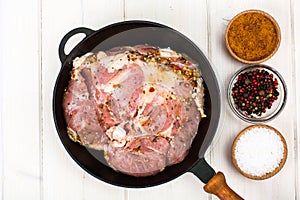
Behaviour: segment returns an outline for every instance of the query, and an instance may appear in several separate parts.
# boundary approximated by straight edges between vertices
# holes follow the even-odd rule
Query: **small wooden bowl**
[[[280,28],[278,24],[272,16],[265,12],[260,10],[247,10],[240,13],[233,18],[228,25],[226,29],[225,36],[226,46],[230,54],[236,59],[241,62],[248,64],[256,64],[261,63],[267,60],[273,56],[276,52],[278,49],[280,45],[281,37]],[[237,19],[244,15],[245,17],[246,15],[247,14],[256,14],[261,15],[261,16],[266,18],[271,21],[271,22],[274,27],[276,34],[276,38],[272,38],[274,39],[276,43],[274,47],[267,54],[260,58],[255,60],[251,59],[247,59],[240,56],[234,51],[230,42],[231,41],[233,41],[229,39],[230,32],[234,25]],[[253,45],[253,42],[250,42],[243,46],[244,50],[244,52],[247,51],[247,47],[248,49],[252,43],[253,47],[258,45]],[[246,23],[242,25],[245,27],[248,26],[248,29],[250,26]],[[244,36],[239,35],[239,38],[244,38]],[[248,51],[248,53],[251,53],[255,51],[253,51]],[[245,34],[248,35],[250,34]],[[259,34],[254,34],[257,35]]]
[[[258,124],[256,125],[252,125],[248,127],[241,131],[235,139],[233,143],[231,153],[232,161],[236,169],[244,176],[251,179],[256,180],[263,180],[271,177],[278,173],[283,167],[286,161],[287,157],[287,152],[288,152],[287,148],[287,144],[284,138],[280,132],[274,128],[270,126],[263,124]],[[240,168],[237,163],[237,161],[235,157],[235,151],[236,145],[242,135],[247,131],[254,128],[260,128],[258,127],[270,129],[274,131],[281,139],[284,149],[283,157],[277,168],[276,167],[273,171],[262,176],[254,176],[246,173],[242,170]]]

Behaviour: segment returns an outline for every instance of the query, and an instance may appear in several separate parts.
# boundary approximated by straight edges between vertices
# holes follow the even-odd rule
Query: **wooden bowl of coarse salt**
[[[261,180],[269,178],[273,176],[279,172],[285,164],[287,157],[287,146],[286,142],[284,138],[279,131],[272,127],[264,124],[259,124],[250,126],[241,131],[235,139],[232,146],[232,161],[236,169],[243,175],[248,178],[256,180]]]

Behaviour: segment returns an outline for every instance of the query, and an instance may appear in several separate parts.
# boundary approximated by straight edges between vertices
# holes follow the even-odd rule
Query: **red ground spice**
[[[276,48],[278,44],[278,40],[277,33],[275,26],[272,21],[262,14],[258,13],[244,13],[236,18],[231,24],[228,31],[228,42],[231,49],[237,56],[245,60],[250,61],[255,61],[263,59],[269,56]]]

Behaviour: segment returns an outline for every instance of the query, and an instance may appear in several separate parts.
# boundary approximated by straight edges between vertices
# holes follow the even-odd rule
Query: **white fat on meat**
[[[161,85],[166,88],[170,90],[174,90],[175,85],[176,87],[176,82],[181,79],[183,79],[178,76],[172,71],[163,70],[153,63],[147,63],[149,64],[143,63],[142,69],[144,74],[146,84],[147,83],[151,83],[159,85]]]
[[[113,73],[116,69],[117,70],[123,69],[124,66],[129,63],[127,56],[127,52],[125,53],[113,55],[109,55],[109,56],[103,51],[101,51],[96,54],[96,58],[98,63],[99,64],[107,68],[107,69],[109,73]],[[91,63],[85,63],[86,59],[90,56],[94,54],[90,52],[80,57],[76,57],[73,61],[73,65],[74,69],[79,68],[83,67],[81,66],[90,67],[89,64]]]
[[[181,57],[179,56],[181,55],[176,52],[172,50],[168,47],[169,48],[165,48],[159,49],[160,55],[161,57],[170,58],[168,57],[176,58]]]
[[[170,125],[166,130],[159,132],[159,135],[166,138],[171,138],[175,137],[170,134],[172,134],[173,124],[170,124]]]
[[[115,86],[123,82],[130,76],[131,72],[130,70],[127,70],[123,72],[121,73],[123,74],[116,76],[110,80],[110,81],[105,84],[101,85],[101,89],[105,90],[104,91],[104,92],[112,94],[110,93],[113,93],[116,89],[116,87]]]
[[[106,135],[112,140],[112,145],[115,147],[123,147],[126,143],[126,132],[124,128],[124,123],[122,123],[117,126],[114,126],[109,129],[106,131]]]
[[[194,100],[197,106],[198,110],[201,114],[201,117],[206,117],[205,113],[204,112],[204,100],[203,102],[204,96],[204,90],[203,83],[202,79],[199,78],[197,81],[198,85],[197,89],[194,89],[194,92],[192,93],[192,97]]]
[[[87,53],[84,55],[80,57],[76,57],[73,61],[73,67],[74,69],[78,69],[78,68],[82,67],[83,63],[87,60],[85,59],[91,55],[92,55],[94,54],[90,52],[88,53]]]
[[[101,65],[106,67],[109,73],[113,73],[116,69],[117,70],[123,69],[124,66],[130,63],[130,61],[128,61],[127,54],[125,53],[120,54],[107,56],[105,56],[103,55],[99,61],[100,65]]]

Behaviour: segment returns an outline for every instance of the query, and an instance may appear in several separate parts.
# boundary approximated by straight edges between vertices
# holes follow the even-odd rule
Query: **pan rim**
[[[72,153],[67,147],[64,142],[58,126],[58,120],[56,116],[56,108],[57,110],[56,100],[57,90],[60,86],[59,81],[62,75],[62,71],[64,67],[68,61],[68,57],[64,62],[61,63],[62,66],[56,80],[54,88],[53,97],[53,112],[54,120],[57,132],[64,147],[73,160],[83,169],[90,174],[96,178],[109,184],[123,187],[134,188],[141,188],[154,186],[162,184],[170,181],[176,178],[189,171],[189,169],[180,172],[173,176],[169,177],[158,183],[152,183],[141,185],[133,185],[127,184],[129,185],[120,184],[110,180],[105,179],[102,177],[95,174],[87,167],[80,162]],[[215,72],[212,67],[211,63],[201,49],[197,45],[184,35],[176,30],[165,25],[160,24],[155,22],[138,20],[131,20],[129,21],[124,21],[111,24],[100,29],[89,35],[82,41],[78,43],[78,45],[73,48],[68,56],[72,55],[76,48],[81,45],[90,38],[102,31],[109,28],[126,24],[141,24],[152,25],[156,27],[160,27],[169,29],[180,35],[184,39],[192,45],[197,51],[201,53],[208,63],[215,76]],[[197,163],[201,157],[204,157],[204,153],[206,152],[207,148],[198,156],[190,167]],[[209,147],[216,134],[215,132],[210,139],[208,146]],[[219,110],[221,110],[220,95],[218,97],[219,106]],[[215,77],[219,93],[220,94],[220,89],[217,81],[217,77]],[[219,125],[220,118],[220,114],[217,117],[218,123]],[[218,124],[215,130],[216,132],[218,128]]]

